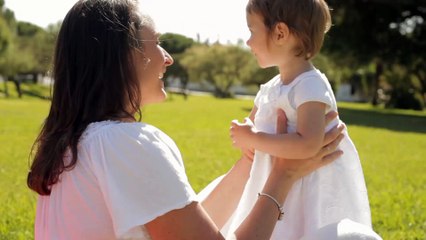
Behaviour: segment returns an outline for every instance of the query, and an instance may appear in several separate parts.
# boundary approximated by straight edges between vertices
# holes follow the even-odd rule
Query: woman
[[[174,60],[159,44],[158,35],[150,18],[138,13],[137,2],[130,0],[81,0],[74,5],[63,21],[56,45],[53,70],[54,86],[50,112],[35,143],[36,151],[28,177],[28,186],[39,194],[35,224],[35,239],[222,239],[219,229],[229,217],[237,204],[252,164],[248,156],[242,157],[201,205],[188,181],[179,150],[168,136],[153,126],[137,121],[141,116],[140,108],[149,104],[163,101],[166,95],[161,77]],[[236,232],[237,239],[268,239],[280,213],[280,205],[295,180],[336,158],[342,152],[334,151],[340,138],[342,127],[329,133],[326,138],[323,149],[312,159],[298,161],[297,165],[286,164],[284,160],[277,161],[263,190],[269,197],[260,197],[252,212]]]

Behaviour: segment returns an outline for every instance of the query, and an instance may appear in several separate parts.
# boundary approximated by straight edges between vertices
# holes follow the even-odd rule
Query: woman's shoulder
[[[110,141],[114,142],[119,141],[131,141],[135,140],[139,141],[148,140],[152,140],[152,138],[160,138],[165,137],[163,132],[157,128],[149,124],[141,122],[126,122],[106,120],[107,121],[94,122],[88,125],[81,138],[80,142],[85,143],[93,141],[94,139]]]
[[[107,121],[103,122],[97,122],[89,125],[79,142],[82,152],[95,156],[104,155],[109,159],[114,157],[112,156],[127,156],[126,159],[139,161],[141,156],[149,156],[151,157],[145,160],[161,162],[165,159],[170,161],[166,159],[176,159],[180,162],[181,161],[180,152],[177,146],[173,140],[159,129],[149,124],[140,122],[128,122]]]

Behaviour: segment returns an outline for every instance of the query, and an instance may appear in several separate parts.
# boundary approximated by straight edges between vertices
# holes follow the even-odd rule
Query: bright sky
[[[218,40],[222,43],[230,42],[235,43],[240,39],[247,40],[249,33],[247,29],[245,17],[245,7],[247,0],[139,0],[141,11],[148,13],[153,18],[160,33],[168,32],[181,34],[191,38],[196,39],[198,33],[202,41],[209,39],[211,43]],[[5,0],[5,5],[15,13],[15,18],[21,21],[25,21],[30,22],[44,28],[49,24],[59,22],[77,0]]]

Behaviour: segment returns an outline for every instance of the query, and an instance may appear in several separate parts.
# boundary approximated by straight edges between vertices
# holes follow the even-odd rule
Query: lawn
[[[420,112],[374,108],[366,104],[339,103],[341,117],[347,124],[349,132],[361,156],[371,204],[374,229],[385,239],[426,239],[426,166],[425,162],[426,148],[426,112]],[[249,113],[253,100],[233,99],[220,100],[207,96],[191,96],[185,101],[180,95],[174,95],[164,103],[150,106],[143,110],[143,120],[155,125],[167,133],[174,139],[181,150],[190,181],[196,191],[200,190],[214,178],[226,172],[239,156],[238,151],[232,148],[228,134],[229,124],[232,119],[241,119]],[[2,147],[0,153],[0,217],[0,239],[32,239],[36,196],[26,188],[26,177],[29,161],[29,152],[42,122],[48,111],[49,102],[40,98],[24,95],[24,99],[18,99],[13,95],[8,100],[0,96],[0,143]]]

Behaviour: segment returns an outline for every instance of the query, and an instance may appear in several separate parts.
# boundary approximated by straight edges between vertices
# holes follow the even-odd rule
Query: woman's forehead
[[[142,41],[145,40],[155,40],[159,38],[160,37],[160,33],[158,33],[155,29],[150,26],[143,26],[141,30],[141,37]]]
[[[154,22],[152,18],[148,15],[142,14],[141,17],[141,25],[142,39],[149,39],[158,38],[160,34],[156,31],[155,23]]]

